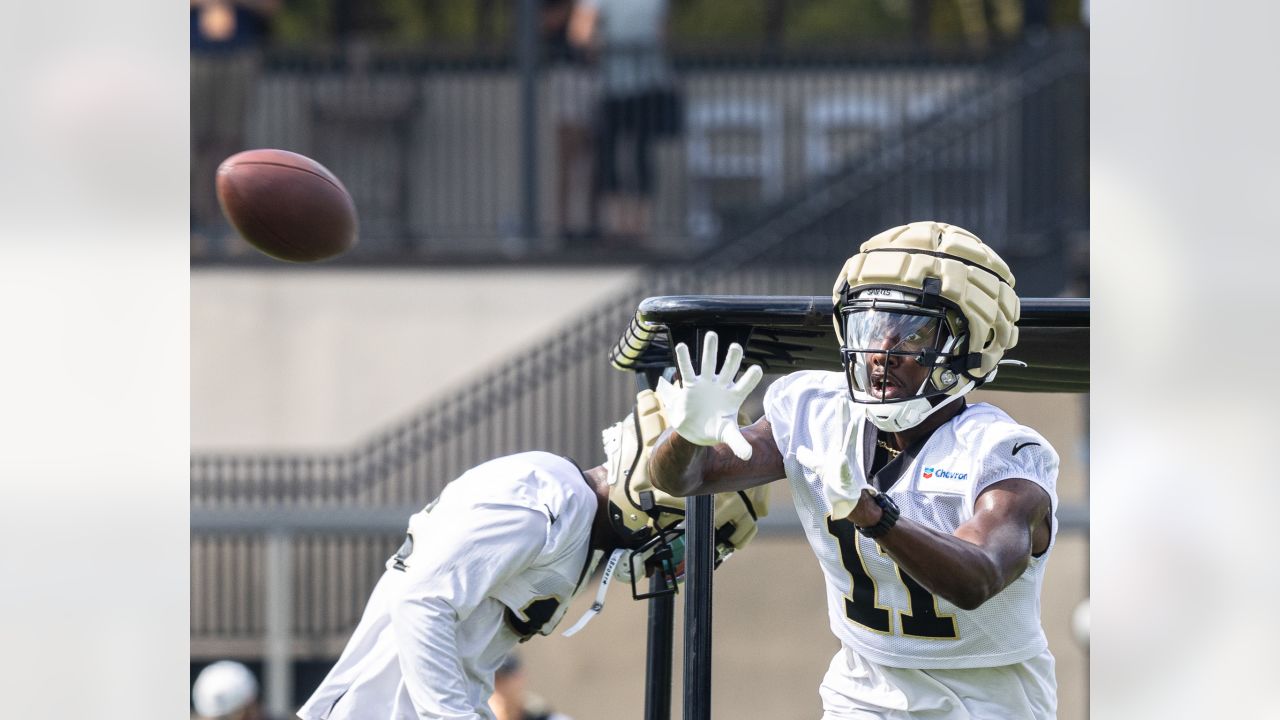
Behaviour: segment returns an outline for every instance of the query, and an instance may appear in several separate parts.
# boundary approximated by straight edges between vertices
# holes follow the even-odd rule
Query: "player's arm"
[[[902,517],[890,530],[877,539],[877,543],[903,570],[931,592],[966,610],[976,608],[1001,591],[1023,573],[1033,555],[1046,551],[1050,537],[1051,499],[1043,488],[1030,480],[1014,478],[996,482],[982,492],[976,500],[974,515],[951,534],[946,534]],[[882,510],[865,490],[848,519],[859,527],[870,527],[880,522]]]
[[[727,444],[721,443],[711,446],[696,445],[680,436],[673,428],[664,431],[651,453],[648,462],[649,476],[656,487],[677,497],[748,489],[776,480],[784,475],[783,458],[774,440],[770,423],[763,417],[752,425],[739,430],[751,451],[749,459],[741,460]]]
[[[784,476],[783,462],[767,420],[763,419],[744,429],[736,424],[739,408],[763,375],[760,366],[750,366],[738,381],[734,381],[743,356],[743,348],[735,342],[729,346],[722,369],[716,373],[718,339],[715,332],[706,332],[703,344],[701,374],[695,373],[687,346],[682,342],[674,349],[682,384],[674,386],[665,379],[660,380],[656,391],[662,403],[664,415],[670,427],[659,439],[650,455],[647,470],[654,485],[665,492],[680,496],[746,489]]]
[[[536,558],[544,544],[548,519],[536,510],[519,506],[496,505],[465,508],[466,512],[447,514],[448,508],[437,506],[426,522],[433,526],[416,536],[413,551],[405,563],[405,578],[392,602],[391,620],[404,682],[417,713],[425,717],[456,718],[478,718],[467,696],[467,682],[458,657],[457,628],[501,582],[528,567]]]

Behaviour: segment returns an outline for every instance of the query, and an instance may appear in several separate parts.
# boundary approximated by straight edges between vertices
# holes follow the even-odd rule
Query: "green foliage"
[[[273,19],[273,29],[276,42],[287,45],[301,45],[322,43],[330,37],[332,22],[331,12],[332,8],[332,0],[287,0],[279,12]]]
[[[890,13],[882,0],[794,0],[787,5],[786,24],[786,44],[793,46],[804,46],[816,43],[826,45],[861,39],[885,39],[905,37],[909,31],[905,19]]]
[[[1080,0],[1051,0],[1050,7],[1050,24],[1056,27],[1078,25],[1083,23]]]
[[[489,39],[499,41],[510,36],[515,17],[514,0],[351,0],[356,27],[349,29],[351,34],[389,46],[420,46],[433,40],[457,46],[471,44],[485,36]],[[331,39],[336,0],[286,0],[282,9],[275,19],[277,41],[287,45],[320,44]]]
[[[766,0],[680,0],[674,0],[670,10],[671,35],[676,44],[685,46],[701,41],[757,41],[764,37]]]
[[[421,0],[380,0],[382,13],[387,21],[389,40],[399,43],[424,43],[433,29]]]
[[[934,40],[963,38],[965,32],[960,8],[956,2],[933,3],[931,14],[931,34]]]
[[[863,40],[906,40],[911,37],[910,0],[671,0],[671,37],[676,47],[723,46],[757,46],[770,36],[771,9],[781,14],[783,40],[788,47],[835,46]],[[351,33],[386,45],[417,46],[432,42],[444,45],[467,46],[484,41],[501,43],[511,39],[519,0],[350,0],[358,26]],[[286,0],[275,20],[277,42],[288,45],[322,44],[331,39],[336,0]],[[965,34],[957,0],[931,1],[931,33],[935,40],[959,39]],[[1051,24],[1057,27],[1080,24],[1080,0],[1050,0]],[[989,2],[1016,3],[1020,0],[985,0]]]

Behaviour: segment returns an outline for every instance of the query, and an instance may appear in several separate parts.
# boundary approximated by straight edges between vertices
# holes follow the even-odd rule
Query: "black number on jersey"
[[[553,597],[546,597],[536,599],[527,604],[519,613],[507,607],[504,614],[507,624],[521,637],[520,642],[524,642],[539,632],[542,628],[555,614],[560,605],[559,600]]]
[[[958,635],[954,616],[939,614],[936,597],[916,581],[908,574],[897,568],[898,574],[908,592],[910,606],[907,613],[899,613],[903,635],[915,637],[947,639],[957,639]]]
[[[844,598],[846,615],[850,620],[876,632],[893,634],[893,626],[889,608],[878,604],[878,587],[876,581],[868,572],[862,556],[858,533],[854,524],[846,518],[837,520],[827,517],[827,530],[837,539],[842,562],[851,579],[851,593]],[[895,564],[895,571],[908,592],[909,607],[906,611],[898,610],[902,635],[921,638],[950,639],[958,638],[954,615],[939,614],[936,597]]]
[[[867,572],[858,548],[858,536],[855,525],[847,519],[834,520],[828,515],[827,522],[828,531],[838,539],[842,563],[851,576],[851,593],[844,598],[846,616],[851,620],[871,630],[888,634],[892,634],[892,623],[889,609],[878,604],[878,588],[874,580]]]

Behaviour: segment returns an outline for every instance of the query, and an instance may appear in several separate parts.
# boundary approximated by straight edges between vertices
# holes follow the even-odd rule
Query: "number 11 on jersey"
[[[851,579],[850,594],[845,596],[845,612],[850,620],[876,632],[894,635],[893,609],[878,604],[878,588],[875,580],[868,572],[861,553],[858,533],[854,524],[845,517],[837,520],[827,516],[827,531],[837,539],[842,562]],[[907,590],[909,606],[906,611],[897,609],[901,634],[905,636],[938,639],[958,639],[954,615],[939,614],[936,597],[894,564],[897,575]]]

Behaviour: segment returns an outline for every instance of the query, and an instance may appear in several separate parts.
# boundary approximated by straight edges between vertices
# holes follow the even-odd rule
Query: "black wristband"
[[[855,526],[862,535],[869,538],[879,538],[895,525],[900,515],[899,509],[889,496],[873,489],[871,493],[874,501],[882,509],[882,515],[879,521],[875,525],[867,527]]]

